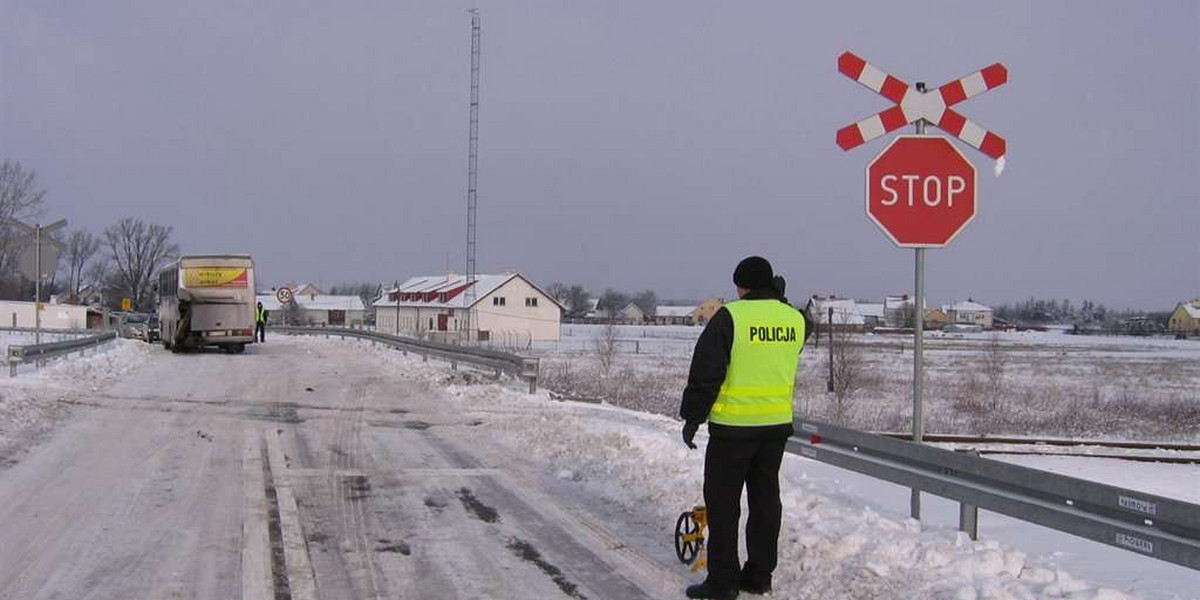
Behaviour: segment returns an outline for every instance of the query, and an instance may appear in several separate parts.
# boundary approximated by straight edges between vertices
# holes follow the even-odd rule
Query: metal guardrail
[[[37,344],[9,345],[7,355],[7,360],[9,367],[9,377],[16,377],[18,365],[33,361],[38,365],[49,359],[68,355],[79,351],[81,355],[87,351],[117,338],[116,331],[106,331],[69,340]]]
[[[39,330],[32,327],[18,327],[0,326],[0,332],[31,333],[40,333],[46,335],[89,335],[95,332],[95,330],[81,329],[51,329],[43,327]]]
[[[796,435],[788,441],[789,452],[960,502],[960,529],[969,533],[974,540],[978,538],[978,512],[980,508],[1200,571],[1200,505],[997,461],[961,452],[957,452],[798,418],[795,423]]]
[[[333,327],[272,326],[268,329],[273,332],[292,335],[336,336],[342,338],[356,338],[417,354],[427,360],[431,357],[451,363],[452,368],[457,368],[458,362],[492,370],[498,373],[506,373],[528,381],[530,393],[536,393],[541,361],[535,357],[528,357],[487,349],[433,342],[365,330]]]

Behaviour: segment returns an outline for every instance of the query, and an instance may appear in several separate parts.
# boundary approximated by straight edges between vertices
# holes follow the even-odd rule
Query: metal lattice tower
[[[474,337],[478,326],[471,309],[476,300],[476,291],[474,284],[476,278],[477,184],[479,91],[480,51],[480,18],[478,9],[471,9],[472,18],[471,41],[470,108],[468,174],[466,236],[467,234],[466,261],[466,288],[464,298],[466,308],[466,330],[468,339]]]

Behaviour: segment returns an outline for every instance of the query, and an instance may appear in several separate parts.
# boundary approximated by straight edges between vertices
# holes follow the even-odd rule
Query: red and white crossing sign
[[[894,139],[867,167],[867,214],[898,246],[908,248],[933,248],[945,246],[974,218],[976,210],[976,170],[972,163],[944,136],[901,135]]]
[[[838,57],[838,69],[842,73],[895,103],[891,108],[837,131],[837,144],[844,150],[848,150],[880,136],[922,119],[958,138],[992,158],[999,160],[1006,154],[1006,140],[967,119],[950,107],[1007,82],[1008,76],[1007,68],[1002,63],[996,63],[970,75],[943,85],[935,91],[921,92],[848,51]]]

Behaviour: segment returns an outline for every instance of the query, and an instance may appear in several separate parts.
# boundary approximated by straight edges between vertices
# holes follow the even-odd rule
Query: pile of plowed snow
[[[89,352],[86,356],[73,355],[66,358],[53,360],[39,370],[32,364],[20,365],[17,378],[9,378],[6,373],[0,373],[0,456],[26,443],[47,429],[71,407],[67,401],[77,401],[96,390],[142,364],[155,349],[152,345],[133,340],[117,339]]]

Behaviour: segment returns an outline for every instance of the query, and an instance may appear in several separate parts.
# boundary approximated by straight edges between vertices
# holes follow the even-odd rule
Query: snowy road
[[[485,416],[469,415],[435,382],[421,380],[402,370],[387,371],[360,351],[331,343],[283,340],[255,347],[243,356],[151,354],[143,368],[107,388],[63,400],[77,404],[73,415],[52,438],[0,474],[0,598],[275,598],[270,581],[288,586],[291,598],[646,598],[681,589],[680,570],[620,542],[601,517],[555,495],[534,463],[476,432],[491,425]]]

